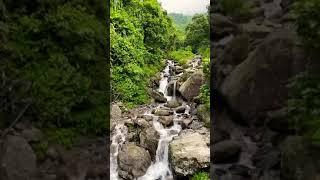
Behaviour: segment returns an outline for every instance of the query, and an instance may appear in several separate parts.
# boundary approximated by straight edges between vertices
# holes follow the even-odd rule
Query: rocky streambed
[[[110,161],[111,163],[111,179],[163,180],[176,179],[187,179],[196,172],[201,170],[205,170],[209,171],[210,159],[210,150],[209,146],[210,132],[204,122],[210,119],[199,112],[199,105],[193,101],[199,95],[201,86],[204,82],[204,77],[202,72],[201,57],[198,56],[193,59],[183,68],[173,61],[167,60],[167,64],[165,68],[161,73],[153,88],[150,89],[150,93],[154,100],[152,103],[127,111],[121,110],[121,103],[114,103],[112,106],[112,136]]]

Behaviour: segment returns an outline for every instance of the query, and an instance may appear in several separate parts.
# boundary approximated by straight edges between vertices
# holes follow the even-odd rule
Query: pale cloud
[[[180,13],[189,15],[193,15],[197,13],[203,13],[207,11],[207,7],[210,3],[210,0],[158,0],[161,4],[164,9],[167,10],[168,13],[174,12],[176,13]]]

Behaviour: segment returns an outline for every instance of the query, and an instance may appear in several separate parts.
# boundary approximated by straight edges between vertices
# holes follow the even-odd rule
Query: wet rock
[[[200,91],[200,87],[203,85],[204,81],[204,76],[202,72],[203,71],[198,71],[194,73],[193,73],[190,78],[187,79],[182,85],[179,89],[179,91],[184,98],[189,101],[193,99],[195,97],[199,95]]]
[[[148,121],[152,121],[153,120],[153,116],[151,115],[143,115],[143,118]]]
[[[286,84],[289,78],[304,70],[305,63],[305,59],[303,51],[296,43],[297,41],[295,34],[286,30],[282,30],[271,34],[265,39],[249,57],[235,68],[218,89],[225,98],[227,102],[235,112],[239,113],[247,123],[252,123],[253,118],[264,113],[269,109],[280,109],[287,99],[288,91]],[[270,76],[275,77],[277,78],[271,78]]]
[[[124,125],[128,127],[130,126],[134,126],[135,122],[131,119],[128,119],[124,121]]]
[[[144,148],[148,150],[151,156],[152,160],[155,158],[158,145],[158,143],[160,136],[158,132],[152,127],[150,127],[148,128],[143,130],[140,134],[140,145]]]
[[[230,139],[230,134],[228,132],[221,130],[215,129],[213,135],[211,136],[213,136],[212,140],[213,140],[212,144],[215,144],[222,141]]]
[[[155,99],[156,102],[164,103],[168,101],[167,100],[164,96],[163,93],[153,90],[150,92],[150,94],[153,99]]]
[[[181,103],[176,100],[177,99],[173,99],[169,101],[163,106],[171,108],[175,108],[182,105],[181,104]]]
[[[171,116],[161,116],[160,115],[159,120],[163,125],[167,127],[172,125],[173,123],[173,117]]]
[[[27,129],[23,130],[21,134],[23,138],[24,137],[28,142],[38,142],[42,139],[43,135],[41,131],[39,129],[32,127],[31,129]]]
[[[121,120],[121,118],[122,112],[120,108],[117,104],[113,104],[111,107],[111,115],[110,128],[112,129],[115,124]]]
[[[149,127],[151,125],[148,123],[149,122],[144,119],[140,118],[136,119],[133,121],[139,126],[145,128]]]
[[[181,125],[183,129],[187,128],[192,122],[193,120],[190,118],[186,118],[188,119],[184,119],[182,120],[180,125]]]
[[[184,69],[180,66],[175,66],[174,69],[174,71],[176,75],[182,73]]]
[[[150,155],[147,150],[143,148],[130,143],[126,143],[128,144],[123,145],[119,152],[118,158],[119,174],[122,178],[127,179],[133,179],[141,176],[145,174],[148,168],[151,164],[151,159]]]
[[[214,20],[211,24],[211,29],[213,29],[215,30],[211,32],[212,36],[219,39],[234,33],[237,32],[238,29],[236,25],[227,17],[220,14],[212,13],[210,18]]]
[[[168,109],[158,108],[159,109],[155,109],[154,114],[158,116],[168,116],[173,114],[173,112]]]
[[[236,165],[232,165],[229,169],[230,173],[235,174],[233,175],[238,175],[240,176],[249,178],[250,176],[251,167],[250,169],[249,167],[239,164],[234,164]]]
[[[10,136],[12,135],[8,136],[4,143],[2,153],[1,151],[1,156],[0,179],[7,180],[33,180],[36,170],[36,156],[33,151],[31,147],[25,139],[21,137],[17,136]]]
[[[265,146],[261,148],[253,155],[253,156],[252,160],[255,166],[262,169],[269,170],[269,169],[274,167],[280,163],[280,152],[276,149],[271,146]]]
[[[255,39],[262,38],[266,37],[268,34],[272,32],[272,29],[266,26],[262,25],[258,25],[252,22],[249,23],[245,24],[244,24],[241,26],[242,30],[242,32],[249,34],[250,37]]]
[[[186,107],[184,106],[180,106],[175,109],[176,113],[184,113],[186,109]]]
[[[176,174],[183,176],[191,175],[201,169],[209,167],[210,161],[210,150],[208,144],[209,139],[198,133],[189,133],[181,134],[172,141],[169,145],[169,154],[170,158],[169,159],[171,163],[173,169]]]
[[[176,89],[175,95],[177,96],[179,92],[178,90],[180,86],[179,83],[179,82],[174,81],[170,81],[167,86],[167,95],[169,96],[173,96],[174,94],[174,84],[177,86],[175,87]]]
[[[214,163],[218,164],[219,163],[226,163],[238,161],[237,160],[241,151],[241,148],[239,144],[234,141],[230,140],[226,140],[215,144],[212,146],[213,152]]]

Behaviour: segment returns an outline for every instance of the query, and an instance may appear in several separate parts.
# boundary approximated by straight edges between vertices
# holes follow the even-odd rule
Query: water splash
[[[117,124],[114,129],[113,134],[111,140],[112,142],[110,148],[111,155],[110,156],[110,179],[114,180],[118,180],[119,179],[118,170],[118,166],[117,159],[119,147],[125,142],[125,138],[128,131],[127,128],[124,124]]]

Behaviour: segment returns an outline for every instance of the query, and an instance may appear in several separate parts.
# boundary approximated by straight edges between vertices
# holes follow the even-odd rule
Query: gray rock
[[[177,99],[173,99],[169,101],[163,106],[171,108],[175,108],[182,105],[181,104],[181,103],[176,100]]]
[[[151,90],[150,94],[153,99],[155,99],[156,102],[164,103],[168,101],[167,100],[164,96],[163,93],[153,90]]]
[[[119,152],[118,157],[119,174],[122,178],[127,179],[133,179],[141,176],[145,174],[148,168],[151,164],[151,158],[149,152],[143,148],[135,145],[131,143],[126,143],[128,144],[123,145]]]
[[[233,110],[240,113],[246,121],[247,123],[251,123],[250,119],[254,119],[257,115],[264,113],[268,110],[275,109],[280,109],[287,99],[288,93],[286,82],[292,77],[305,69],[306,59],[303,51],[297,44],[297,38],[294,33],[286,30],[282,30],[271,34],[258,46],[256,50],[249,55],[247,59],[237,66],[228,77],[226,77],[222,84],[218,89],[224,97]]]
[[[153,161],[155,157],[158,145],[158,143],[160,136],[158,132],[152,127],[150,127],[148,128],[143,130],[140,134],[140,145],[149,151],[149,152]]]
[[[160,108],[156,109],[155,108],[154,114],[158,116],[168,116],[173,114],[173,112],[168,109]]]
[[[173,117],[171,116],[161,116],[160,115],[159,120],[163,125],[167,127],[173,124]]]
[[[184,106],[180,106],[175,109],[176,113],[184,113],[186,109],[186,107]]]
[[[38,129],[33,127],[30,129],[26,129],[22,131],[21,135],[29,142],[38,142],[42,139],[43,135],[41,131]]]
[[[25,139],[21,137],[17,136],[8,136],[4,143],[3,148],[1,155],[0,179],[7,180],[32,180],[36,177],[34,177],[36,170],[36,156],[33,151],[31,147]]]
[[[152,121],[153,120],[153,116],[151,115],[143,115],[143,118],[148,121]]]
[[[195,97],[199,95],[200,91],[200,87],[203,85],[204,81],[204,76],[202,71],[198,71],[194,73],[193,73],[190,78],[187,79],[182,85],[179,89],[179,91],[184,98],[189,101],[193,99]]]
[[[218,164],[221,163],[233,162],[237,161],[237,159],[241,151],[241,148],[239,144],[231,140],[227,140],[215,144],[212,146],[213,152],[213,158],[214,163]]]
[[[183,176],[191,175],[201,169],[209,167],[210,163],[210,150],[208,145],[209,143],[209,138],[199,134],[200,133],[194,133],[190,132],[190,133],[181,134],[172,141],[169,145],[169,159],[171,163],[173,169],[176,174]]]

